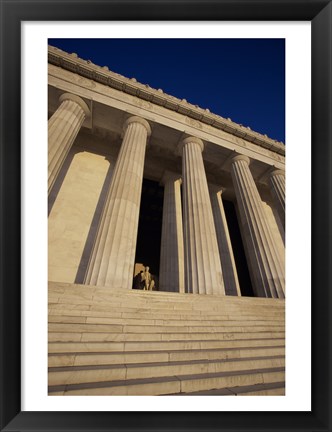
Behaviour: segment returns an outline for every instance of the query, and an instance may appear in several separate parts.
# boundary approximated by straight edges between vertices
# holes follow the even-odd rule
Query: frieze
[[[77,84],[81,85],[88,88],[92,89],[96,87],[96,83],[92,80],[86,78],[80,77],[77,80]]]
[[[193,119],[189,117],[185,117],[185,122],[189,125],[196,128],[201,129],[203,128],[203,126],[201,122],[197,120]]]
[[[141,99],[139,99],[136,97],[132,99],[132,102],[137,106],[144,109],[152,110],[153,108],[153,104]]]

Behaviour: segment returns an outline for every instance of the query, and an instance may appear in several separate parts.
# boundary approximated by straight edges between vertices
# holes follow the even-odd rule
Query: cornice
[[[162,89],[155,90],[148,85],[137,82],[135,78],[130,79],[109,70],[107,66],[101,67],[92,63],[90,60],[84,60],[78,57],[75,53],[69,54],[55,47],[48,46],[48,62],[54,65],[70,71],[89,79],[123,92],[129,94],[187,116],[203,123],[209,125],[262,147],[281,155],[285,156],[285,145],[268,137],[236,123],[220,116],[212,113],[207,109],[203,109],[195,105],[190,104],[184,99],[181,100],[173,96],[165,94]]]

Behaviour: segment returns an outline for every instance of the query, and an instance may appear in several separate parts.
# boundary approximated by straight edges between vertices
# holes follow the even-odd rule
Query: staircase
[[[48,377],[49,395],[258,395],[285,395],[285,300],[274,299],[200,295],[129,290],[114,290],[90,286],[49,282],[49,372]]]

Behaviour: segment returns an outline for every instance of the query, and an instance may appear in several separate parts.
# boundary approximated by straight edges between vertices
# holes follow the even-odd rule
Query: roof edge
[[[230,119],[226,119],[218,115],[212,113],[207,109],[203,109],[186,101],[164,93],[162,89],[155,90],[148,85],[139,83],[135,78],[127,78],[109,70],[107,66],[102,67],[94,64],[89,60],[84,60],[80,58],[74,53],[68,53],[58,48],[52,46],[48,46],[48,61],[49,63],[113,88],[119,90],[168,109],[185,115],[189,117],[238,137],[281,155],[285,155],[285,144],[272,139],[267,136],[254,131],[249,128],[234,122]]]

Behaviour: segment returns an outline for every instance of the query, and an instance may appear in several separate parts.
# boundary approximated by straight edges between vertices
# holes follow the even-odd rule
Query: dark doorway
[[[164,188],[154,181],[143,179],[139,221],[137,241],[135,263],[141,263],[145,266],[150,266],[150,273],[158,278],[159,276],[159,268],[161,240],[163,202]]]
[[[233,250],[235,262],[238,274],[239,283],[242,296],[254,297],[254,295],[245,254],[241,235],[237,217],[235,209],[234,204],[230,201],[223,200],[223,203],[227,222]]]

